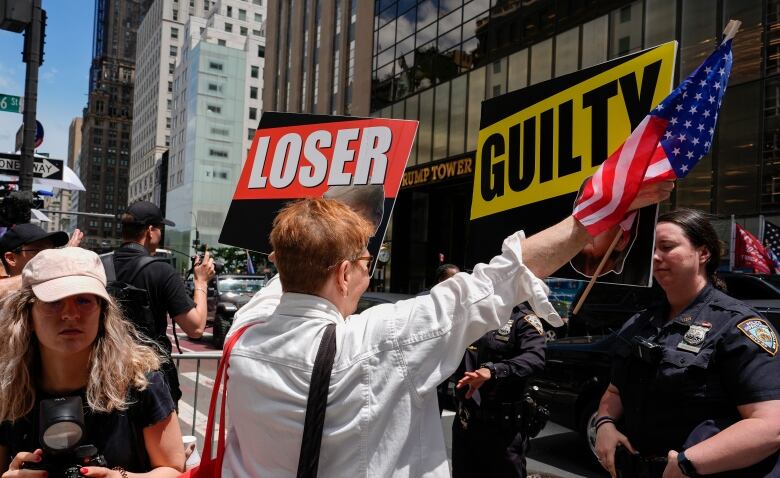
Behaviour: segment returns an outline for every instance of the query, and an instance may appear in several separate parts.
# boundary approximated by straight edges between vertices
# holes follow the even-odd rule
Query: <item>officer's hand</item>
[[[208,282],[214,277],[215,271],[214,262],[207,250],[204,254],[202,261],[200,256],[195,256],[195,260],[193,272],[195,280]]]
[[[24,478],[42,478],[47,476],[47,472],[44,470],[30,470],[22,468],[23,463],[28,462],[33,463],[37,463],[41,461],[43,453],[41,449],[37,449],[34,453],[26,452],[20,452],[15,455],[6,472],[2,474],[2,478],[11,478],[15,477]]]
[[[636,197],[629,207],[629,211],[635,210],[649,205],[658,203],[669,198],[671,192],[674,188],[674,181],[670,180],[644,185],[640,188]]]
[[[468,384],[469,389],[465,396],[469,400],[473,395],[481,386],[484,382],[490,379],[491,373],[487,368],[481,368],[471,372],[465,372],[463,377],[456,383],[456,388],[459,389]]]
[[[625,435],[619,432],[613,423],[605,423],[599,427],[596,436],[596,451],[599,463],[610,473],[612,478],[616,478],[615,461],[615,450],[620,443],[632,453],[637,453]]]
[[[677,460],[678,451],[670,450],[667,457],[667,464],[664,470],[663,474],[663,478],[685,478],[685,475],[683,475],[678,465],[678,458]]]

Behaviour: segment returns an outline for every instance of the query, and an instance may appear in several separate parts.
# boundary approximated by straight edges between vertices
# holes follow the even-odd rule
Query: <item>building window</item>
[[[228,157],[228,152],[223,150],[209,149],[209,154],[210,156],[226,158]]]
[[[248,31],[247,27],[240,26],[240,35],[242,36],[246,36],[248,35]]]
[[[172,12],[172,17],[173,21],[178,21],[178,10],[174,9]]]
[[[261,37],[263,36],[263,32],[261,30],[253,29],[253,31],[252,32],[254,36]]]
[[[250,98],[253,99],[257,99],[258,97],[258,88],[256,87],[250,87]]]
[[[258,23],[262,23],[263,19],[263,18],[262,14],[258,13],[255,13],[254,16],[255,22]]]
[[[213,70],[221,71],[223,70],[223,66],[221,63],[213,62],[209,62],[209,68]]]
[[[178,38],[178,34],[179,32],[177,28],[172,27],[171,30],[170,34],[171,38],[176,39]]]
[[[217,44],[220,46],[226,46],[226,40],[222,39],[218,39]]]
[[[247,131],[247,138],[248,140],[252,140],[254,138],[256,130],[253,128],[249,128]]]
[[[249,119],[256,120],[257,118],[257,108],[251,107],[249,109]]]
[[[246,21],[246,10],[240,9],[238,11],[238,19],[241,21]]]
[[[208,86],[208,90],[211,91],[216,92],[220,90],[219,85],[213,83],[209,83]]]
[[[263,5],[262,0],[253,0],[253,3],[256,5],[262,6]]]
[[[231,32],[233,31],[232,24],[228,23],[225,23],[225,31],[230,33]]]
[[[210,112],[218,114],[221,113],[221,108],[220,106],[212,105],[207,105],[207,110]]]
[[[631,19],[631,6],[627,6],[620,9],[620,22],[623,23],[629,22]]]
[[[265,47],[262,45],[258,45],[258,57],[263,58],[264,58],[265,51]]]
[[[252,78],[259,78],[259,67],[257,66],[251,66],[251,72],[250,74]]]
[[[176,64],[170,63],[169,66],[169,74],[173,74],[174,73],[175,65]]]
[[[169,50],[170,56],[175,57],[177,56],[178,52],[178,47],[174,45],[171,45]]]
[[[227,16],[232,18],[232,6],[227,6]]]

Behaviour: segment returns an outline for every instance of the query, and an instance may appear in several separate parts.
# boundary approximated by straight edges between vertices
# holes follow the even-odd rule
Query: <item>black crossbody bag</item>
[[[336,324],[329,324],[326,328],[320,343],[313,369],[306,410],[302,442],[297,473],[297,478],[316,478],[318,470],[322,436],[327,403],[329,383],[336,351],[336,336],[335,332]]]

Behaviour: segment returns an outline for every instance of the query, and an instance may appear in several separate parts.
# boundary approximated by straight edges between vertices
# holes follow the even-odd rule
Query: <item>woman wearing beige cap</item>
[[[106,291],[106,279],[102,263],[95,253],[77,247],[43,250],[27,264],[22,273],[22,288],[5,301],[0,316],[0,414],[0,469],[5,477],[83,476],[123,478],[139,473],[151,477],[177,477],[183,468],[184,462],[181,433],[170,393],[158,370],[160,360],[153,347],[140,344],[135,332],[122,317],[120,310]]]

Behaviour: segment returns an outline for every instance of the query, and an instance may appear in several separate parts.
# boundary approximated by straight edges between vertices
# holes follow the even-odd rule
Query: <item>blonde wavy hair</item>
[[[128,393],[131,389],[144,390],[148,384],[146,373],[159,369],[162,359],[158,349],[150,340],[142,338],[131,324],[124,319],[121,310],[113,300],[106,301],[98,297],[101,304],[101,318],[99,330],[92,349],[86,396],[89,407],[95,412],[111,412],[117,410],[126,410],[130,404]],[[28,286],[11,295],[0,303],[2,310],[0,314],[0,344],[0,421],[14,421],[27,415],[33,408],[36,401],[36,380],[41,371],[38,342],[33,330],[31,309],[36,297]]]

